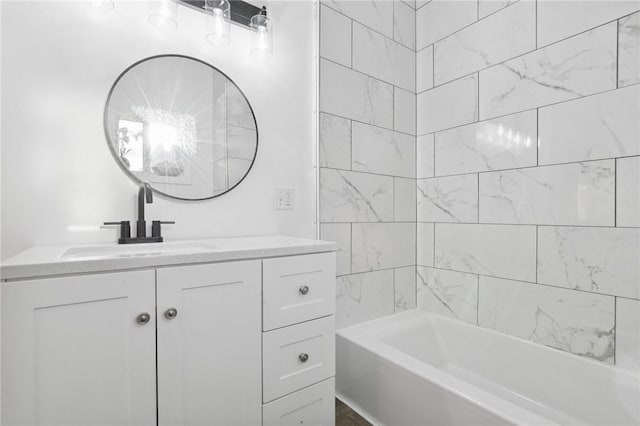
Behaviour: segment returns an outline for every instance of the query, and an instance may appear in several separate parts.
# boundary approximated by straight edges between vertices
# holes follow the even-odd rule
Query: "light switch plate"
[[[274,207],[277,210],[291,210],[295,209],[295,188],[277,188],[275,192]]]

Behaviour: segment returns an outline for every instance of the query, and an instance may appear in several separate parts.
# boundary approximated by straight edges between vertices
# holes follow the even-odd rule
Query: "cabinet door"
[[[166,268],[157,270],[158,337],[157,335],[159,426],[225,425],[259,425],[261,421],[261,271],[260,260]]]
[[[127,272],[43,279],[2,284],[2,425],[110,425],[154,425],[156,420],[155,353],[155,280],[154,271]],[[141,325],[135,320],[143,311],[149,314],[148,323]]]

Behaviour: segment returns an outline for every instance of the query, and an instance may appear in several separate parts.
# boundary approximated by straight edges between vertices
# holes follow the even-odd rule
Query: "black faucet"
[[[137,238],[146,238],[146,231],[145,208],[145,202],[150,204],[153,203],[153,195],[152,190],[149,184],[145,182],[140,185],[138,193],[138,219],[136,225],[137,234]]]
[[[138,219],[136,223],[136,238],[130,236],[130,221],[109,222],[105,222],[104,225],[119,225],[121,229],[120,237],[117,242],[120,244],[163,242],[163,238],[161,235],[161,224],[175,224],[175,221],[162,221],[154,220],[152,223],[152,235],[148,238],[146,234],[145,203],[153,203],[153,193],[150,185],[145,182],[140,185],[138,193]]]

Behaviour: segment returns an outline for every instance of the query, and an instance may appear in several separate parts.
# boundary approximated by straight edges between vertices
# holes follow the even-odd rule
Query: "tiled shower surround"
[[[640,336],[640,16],[640,1],[550,1],[433,0],[413,2],[367,1],[321,3],[321,141],[320,208],[322,237],[339,242],[338,314],[341,327],[414,306],[607,363],[639,370]]]

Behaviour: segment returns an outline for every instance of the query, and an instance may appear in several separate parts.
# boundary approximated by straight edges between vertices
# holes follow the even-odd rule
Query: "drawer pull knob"
[[[299,288],[299,292],[303,295],[304,295],[308,294],[309,290],[309,287],[306,285],[304,285]]]
[[[145,312],[140,314],[136,317],[136,323],[140,325],[144,325],[148,323],[150,320],[150,314]]]
[[[305,363],[308,361],[309,357],[310,356],[306,353],[301,353],[300,355],[299,353],[299,358],[300,362]]]
[[[177,309],[173,308],[169,308],[171,309],[166,310],[164,314],[165,318],[169,320],[171,320],[177,317],[178,311],[177,313]]]

